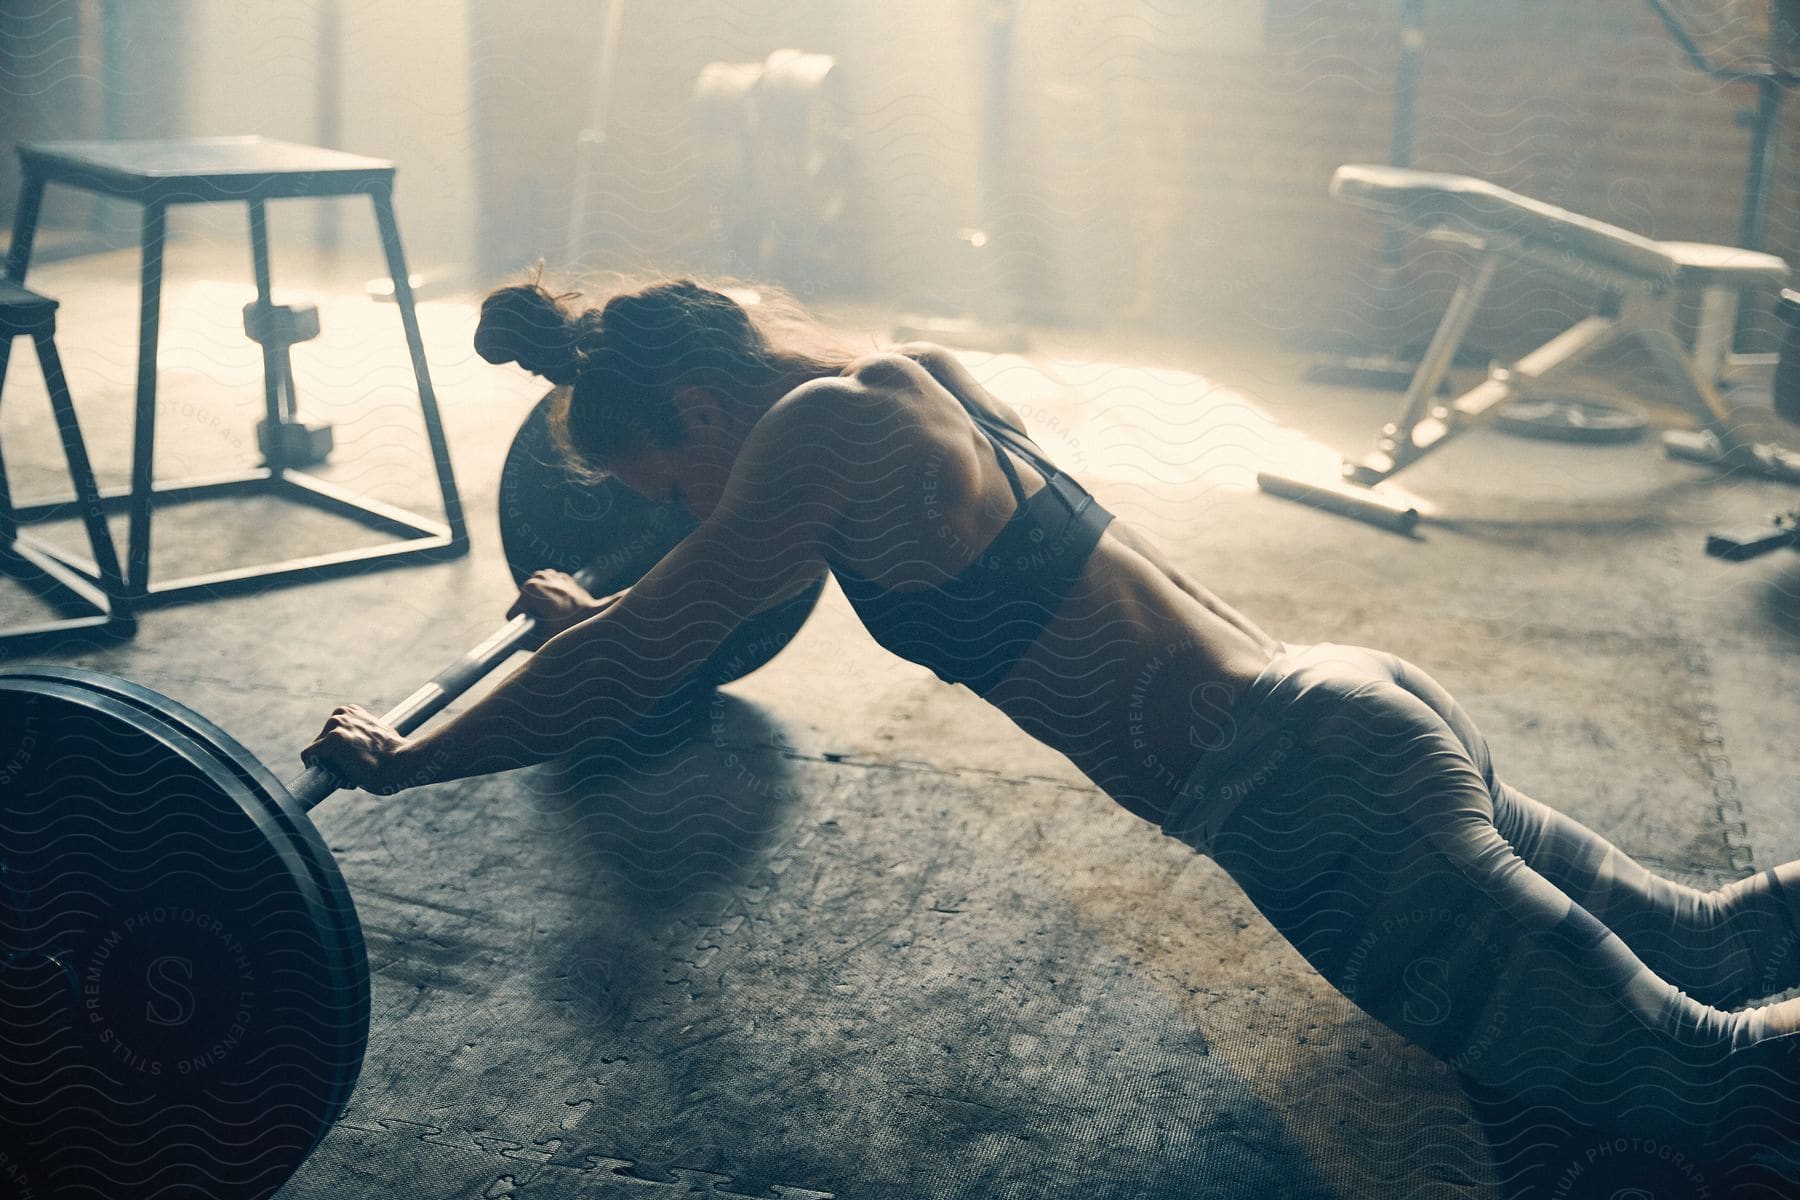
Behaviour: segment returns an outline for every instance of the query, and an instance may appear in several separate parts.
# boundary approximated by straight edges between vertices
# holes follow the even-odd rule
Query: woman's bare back
[[[1152,821],[1160,820],[1230,702],[1262,670],[1278,643],[1207,592],[1173,573],[1143,537],[1116,520],[1108,526],[1062,603],[1035,643],[985,696],[1029,734],[1062,753],[1124,807]],[[844,464],[846,505],[833,564],[886,588],[917,591],[958,577],[989,547],[1019,506],[988,441],[964,405],[1016,422],[1016,416],[925,355],[882,354],[860,359],[846,372],[858,395],[835,434],[858,461]],[[1043,475],[1021,456],[1011,456],[1027,497],[1046,485]]]

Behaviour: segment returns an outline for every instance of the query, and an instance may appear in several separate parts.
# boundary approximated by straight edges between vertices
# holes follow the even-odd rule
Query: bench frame
[[[1737,433],[1721,384],[1759,381],[1772,375],[1775,356],[1733,354],[1730,341],[1740,289],[1726,286],[1702,287],[1700,333],[1691,352],[1676,334],[1676,307],[1683,289],[1666,280],[1648,279],[1520,237],[1482,236],[1439,228],[1422,235],[1475,251],[1473,267],[1459,283],[1406,392],[1398,419],[1382,426],[1374,450],[1357,460],[1344,459],[1341,483],[1259,471],[1257,484],[1266,492],[1406,533],[1430,514],[1413,500],[1375,490],[1377,486],[1483,421],[1500,406],[1570,374],[1608,348],[1631,338],[1646,350],[1700,421],[1700,431],[1665,433],[1665,448],[1671,456],[1800,484],[1800,454],[1772,445],[1751,443]],[[1500,268],[1513,263],[1605,288],[1597,310],[1510,364],[1492,366],[1487,379],[1449,402],[1439,402],[1438,391]],[[1418,228],[1389,215],[1389,221],[1416,232]]]

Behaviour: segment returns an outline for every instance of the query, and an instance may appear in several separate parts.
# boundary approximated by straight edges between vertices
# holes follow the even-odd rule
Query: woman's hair
[[[598,312],[572,314],[566,305],[580,293],[554,294],[541,285],[541,266],[527,283],[498,288],[484,299],[474,340],[476,352],[489,363],[514,362],[562,387],[574,382],[584,346],[598,339]]]
[[[549,413],[553,439],[574,469],[590,472],[644,444],[671,446],[679,443],[682,425],[672,397],[679,387],[705,387],[732,395],[768,386],[785,375],[812,369],[823,375],[840,371],[853,356],[788,296],[759,287],[749,308],[724,291],[686,279],[667,279],[611,295],[600,308],[575,309],[578,292],[554,294],[541,284],[541,268],[529,282],[501,288],[485,297],[475,341],[477,350],[487,362],[514,362],[562,387]]]

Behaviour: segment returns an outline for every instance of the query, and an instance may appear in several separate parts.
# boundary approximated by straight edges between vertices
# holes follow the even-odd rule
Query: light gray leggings
[[[1707,893],[1656,877],[1592,831],[1497,780],[1482,734],[1444,689],[1416,666],[1377,650],[1326,643],[1285,648],[1230,711],[1200,728],[1215,750],[1195,773],[1164,830],[1211,855],[1305,958],[1360,1008],[1464,1075],[1526,1103],[1551,1105],[1587,1126],[1654,1137],[1712,1155],[1800,1138],[1800,999],[1733,1012],[1726,1009],[1800,983],[1800,863],[1791,863]]]

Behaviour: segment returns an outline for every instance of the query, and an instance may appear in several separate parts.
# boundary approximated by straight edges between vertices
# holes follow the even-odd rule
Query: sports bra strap
[[[1017,505],[1023,506],[1027,500],[1023,484],[1016,467],[1006,451],[1006,444],[984,425],[977,421],[977,425],[988,439],[996,460],[1007,479]]]
[[[1091,494],[1070,475],[1059,468],[1028,443],[1009,425],[984,419],[984,414],[971,409],[971,417],[988,438],[1002,469],[1008,477],[1016,501],[1023,505],[1027,501],[1017,471],[1003,447],[1019,454],[1044,476],[1046,483],[1045,491],[1055,494],[1072,514],[1080,514],[1092,500]]]

